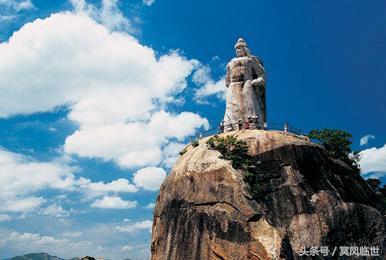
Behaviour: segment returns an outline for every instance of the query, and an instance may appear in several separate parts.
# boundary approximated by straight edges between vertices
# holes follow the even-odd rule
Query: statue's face
[[[245,47],[239,46],[240,47],[236,47],[236,53],[237,57],[243,57],[247,55],[247,53]]]

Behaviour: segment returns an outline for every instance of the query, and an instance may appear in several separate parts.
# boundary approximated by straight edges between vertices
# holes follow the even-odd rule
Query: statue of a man
[[[246,43],[243,39],[240,38],[235,45],[236,53],[237,57],[232,59],[227,65],[226,80],[226,87],[228,87],[228,91],[226,101],[226,108],[223,125],[224,125],[224,132],[235,130],[239,130],[241,124],[242,128],[257,128],[262,129],[266,128],[266,112],[265,89],[265,83],[266,77],[262,62],[256,57],[251,55]]]

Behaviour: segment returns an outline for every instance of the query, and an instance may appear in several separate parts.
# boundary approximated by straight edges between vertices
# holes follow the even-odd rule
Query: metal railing
[[[226,128],[230,126],[235,130],[252,129],[271,130],[282,131],[292,133],[297,135],[301,135],[302,133],[301,129],[293,126],[287,122],[283,124],[271,123],[267,123],[266,127],[264,128],[249,127],[249,126],[235,124],[233,125],[224,125],[220,123],[218,126],[204,131],[202,131],[197,134],[193,137],[190,139],[194,140],[214,135],[223,133]]]

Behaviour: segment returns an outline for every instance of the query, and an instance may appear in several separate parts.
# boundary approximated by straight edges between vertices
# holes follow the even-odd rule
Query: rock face
[[[244,180],[242,172],[234,169],[230,161],[222,160],[219,152],[208,148],[206,144],[207,138],[200,141],[197,147],[189,146],[186,153],[182,155],[163,184],[155,207],[152,237],[152,259],[298,259],[301,248],[327,246],[331,249],[336,246],[379,246],[381,255],[384,235],[384,222],[382,214],[374,207],[374,192],[360,176],[354,175],[349,167],[343,163],[329,158],[325,150],[301,137],[282,132],[255,130],[242,130],[221,135],[234,135],[240,140],[244,140],[248,143],[250,155],[258,160],[252,172],[258,176],[258,187],[257,196],[252,197],[248,185]]]

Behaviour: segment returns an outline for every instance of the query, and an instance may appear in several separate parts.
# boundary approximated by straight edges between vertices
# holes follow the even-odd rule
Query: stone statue
[[[226,80],[226,86],[228,90],[226,101],[226,109],[223,124],[224,132],[249,128],[255,128],[262,129],[266,128],[266,110],[265,87],[265,83],[266,79],[265,72],[263,65],[259,58],[251,55],[246,43],[243,39],[240,38],[235,45],[236,53],[237,57],[232,59],[227,65]]]

